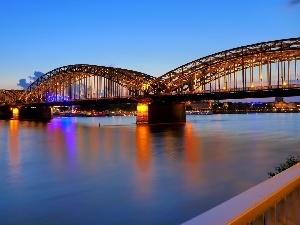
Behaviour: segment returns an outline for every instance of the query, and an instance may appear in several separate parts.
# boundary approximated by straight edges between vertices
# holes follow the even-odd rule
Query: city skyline
[[[234,1],[223,1],[205,2],[189,1],[184,4],[179,1],[174,1],[171,5],[157,1],[132,3],[116,2],[111,3],[91,1],[83,5],[81,1],[64,2],[54,1],[43,3],[34,0],[25,2],[19,1],[5,2],[0,9],[3,33],[0,38],[0,45],[1,49],[0,58],[2,66],[0,67],[1,89],[21,89],[16,85],[20,79],[28,79],[36,70],[44,73],[61,66],[83,63],[123,68],[143,72],[157,77],[177,67],[194,60],[214,53],[232,48],[255,43],[299,36],[299,32],[295,29],[300,18],[299,12],[300,8],[299,1],[287,1],[281,0],[260,2],[260,1],[243,2],[238,4]],[[47,13],[38,13],[45,9]],[[250,35],[251,31],[255,31],[255,35]]]

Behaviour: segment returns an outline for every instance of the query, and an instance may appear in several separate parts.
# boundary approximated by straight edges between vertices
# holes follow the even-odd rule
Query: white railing
[[[271,224],[278,225],[291,225],[300,224],[300,162],[298,164],[265,181],[237,196],[206,212],[184,223],[184,225],[222,225],[226,224],[235,225],[239,225],[243,224],[250,225],[267,225]]]

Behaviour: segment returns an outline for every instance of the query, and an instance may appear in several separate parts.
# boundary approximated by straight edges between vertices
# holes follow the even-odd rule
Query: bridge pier
[[[21,120],[51,120],[53,117],[53,112],[51,107],[47,106],[21,106],[19,110],[19,114],[18,118]]]
[[[179,123],[184,123],[186,122],[186,118],[185,103],[177,103],[155,102],[141,102],[143,103],[138,103],[137,107],[137,111],[136,124],[162,124],[166,123],[170,124]]]
[[[13,117],[13,109],[12,111],[11,106],[0,106],[0,119],[12,119]]]

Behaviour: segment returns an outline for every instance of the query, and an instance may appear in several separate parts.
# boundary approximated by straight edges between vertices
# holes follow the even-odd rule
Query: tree
[[[295,158],[295,156],[291,156],[287,158],[286,159],[285,163],[281,164],[277,167],[275,167],[275,172],[268,172],[269,177],[272,177],[289,168],[300,162],[300,157],[298,154]]]

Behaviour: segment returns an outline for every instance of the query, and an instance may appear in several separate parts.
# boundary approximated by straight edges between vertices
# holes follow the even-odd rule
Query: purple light
[[[70,97],[68,96],[55,95],[53,94],[47,93],[47,97],[45,98],[47,98],[47,102],[51,102],[64,101],[70,101]]]

